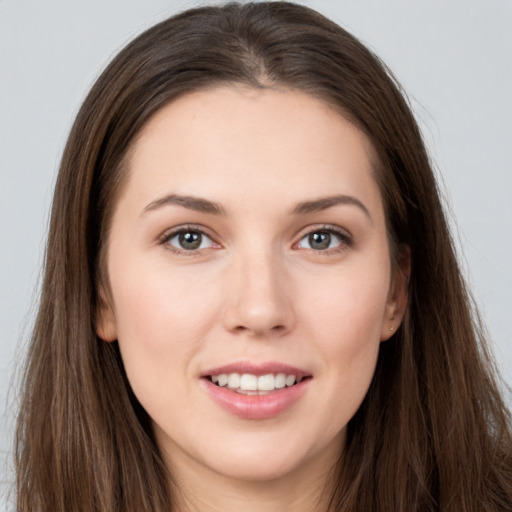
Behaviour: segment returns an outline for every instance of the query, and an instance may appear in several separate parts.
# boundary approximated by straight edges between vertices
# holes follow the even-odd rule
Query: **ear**
[[[381,330],[381,341],[387,341],[398,329],[403,319],[407,305],[408,297],[408,290],[411,268],[411,261],[410,250],[408,246],[403,246],[400,250],[397,263],[393,270],[388,299],[383,318]]]
[[[95,327],[97,336],[106,342],[111,342],[117,340],[117,330],[115,317],[113,309],[107,293],[105,291],[103,287],[100,287],[99,294],[99,302],[97,308],[95,322]]]

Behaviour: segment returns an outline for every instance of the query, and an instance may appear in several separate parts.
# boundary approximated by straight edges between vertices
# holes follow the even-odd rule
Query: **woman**
[[[436,185],[419,131],[399,88],[382,63],[347,32],[308,8],[286,3],[259,3],[189,10],[154,27],[126,47],[98,79],[79,112],[64,153],[54,198],[40,309],[29,355],[17,439],[18,509],[48,511],[281,510],[512,511],[512,446],[510,418],[501,399],[482,335],[456,261]]]

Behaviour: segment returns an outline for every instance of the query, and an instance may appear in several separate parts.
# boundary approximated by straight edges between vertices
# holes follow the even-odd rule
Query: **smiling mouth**
[[[233,392],[248,395],[263,395],[295,386],[305,379],[312,378],[309,376],[303,377],[292,374],[280,373],[272,374],[258,375],[247,373],[224,373],[220,374],[207,376],[208,380],[217,386],[228,389]]]

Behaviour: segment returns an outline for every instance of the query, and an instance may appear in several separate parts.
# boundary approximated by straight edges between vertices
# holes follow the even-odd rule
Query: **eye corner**
[[[212,249],[218,249],[222,247],[211,234],[207,232],[205,228],[193,225],[182,225],[165,231],[158,239],[158,243],[167,250],[179,255],[192,256],[201,254],[205,251]]]
[[[298,240],[292,245],[292,249],[299,250],[304,249],[316,254],[328,255],[329,254],[342,252],[349,248],[353,245],[353,236],[346,230],[337,226],[327,225],[318,225],[316,226],[311,226],[303,230],[299,236]]]

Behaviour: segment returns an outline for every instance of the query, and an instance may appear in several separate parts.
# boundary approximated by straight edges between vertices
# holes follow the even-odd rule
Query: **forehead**
[[[135,191],[141,202],[153,200],[155,195],[167,193],[193,194],[208,197],[214,196],[217,201],[229,201],[235,191],[239,202],[247,201],[254,195],[283,203],[302,199],[300,195],[309,197],[348,193],[360,196],[368,201],[380,201],[380,194],[373,176],[374,151],[368,139],[361,131],[322,101],[304,93],[290,90],[256,89],[223,86],[187,94],[159,110],[142,129],[130,152],[128,187]]]

